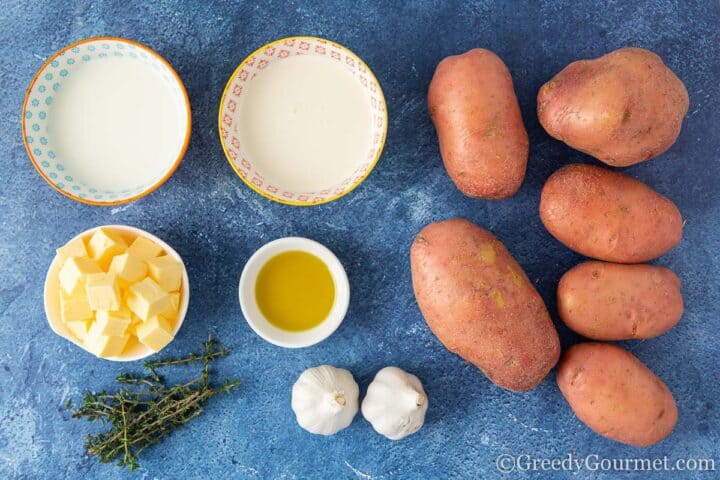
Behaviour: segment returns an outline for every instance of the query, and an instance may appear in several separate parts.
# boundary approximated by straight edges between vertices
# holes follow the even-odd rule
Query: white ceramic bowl
[[[62,266],[60,259],[56,254],[48,270],[44,287],[44,305],[47,318],[51,328],[55,333],[85,350],[89,351],[82,343],[77,340],[65,326],[60,317],[60,288],[58,276]],[[162,246],[166,253],[174,258],[183,265],[182,287],[177,319],[173,335],[175,337],[183,323],[188,307],[190,295],[190,286],[186,268],[179,254],[166,243],[157,237],[141,229],[124,225],[104,225],[87,230],[75,236],[70,241],[80,238],[87,238],[100,228],[105,228],[147,238]],[[119,357],[108,357],[107,360],[118,361],[133,361],[142,359],[156,353],[141,343],[133,341]]]
[[[253,254],[244,267],[239,284],[239,296],[242,312],[248,324],[263,339],[275,345],[288,348],[298,348],[310,346],[318,343],[330,336],[341,324],[347,312],[350,296],[349,282],[345,270],[336,256],[325,246],[315,241],[300,237],[285,237],[267,243]],[[267,261],[280,253],[297,250],[313,254],[326,264],[334,281],[335,293],[335,299],[327,318],[314,328],[300,332],[293,332],[280,329],[271,324],[261,312],[256,302],[255,287],[258,274]]]
[[[191,113],[189,100],[183,82],[169,63],[156,52],[146,46],[128,39],[113,37],[95,37],[70,44],[54,54],[40,67],[28,87],[22,109],[22,133],[27,154],[40,175],[57,191],[79,202],[95,205],[113,205],[131,202],[148,194],[163,184],[178,167],[188,146],[191,130]],[[124,110],[128,116],[141,107],[148,111],[140,119],[121,115]],[[124,78],[120,84],[112,84],[113,79]],[[136,104],[140,107],[125,108]]]
[[[381,156],[386,137],[388,125],[387,109],[381,86],[371,70],[357,55],[344,46],[322,38],[307,36],[297,36],[276,40],[260,47],[241,62],[227,82],[219,106],[219,131],[222,146],[228,161],[239,177],[252,189],[264,197],[280,203],[301,206],[317,205],[338,199],[355,189],[371,172]],[[356,80],[361,87],[370,105],[372,118],[371,139],[364,156],[359,157],[351,172],[341,180],[310,191],[302,190],[278,183],[268,176],[262,165],[248,155],[240,140],[241,110],[245,93],[251,83],[266,67],[300,55],[325,57],[343,66]]]

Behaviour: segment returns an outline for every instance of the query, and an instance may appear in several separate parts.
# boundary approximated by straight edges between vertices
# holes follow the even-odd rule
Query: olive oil
[[[326,264],[315,255],[302,251],[289,251],[278,254],[267,261],[258,274],[255,286],[256,302],[261,312],[270,323],[280,329],[296,332],[308,330],[322,323],[327,317],[333,305],[335,297],[335,288],[332,276]]]

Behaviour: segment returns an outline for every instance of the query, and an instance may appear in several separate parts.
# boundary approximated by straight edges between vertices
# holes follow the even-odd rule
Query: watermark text
[[[522,453],[517,455],[509,454],[501,454],[496,459],[496,467],[499,472],[504,473],[542,471],[564,471],[571,472],[588,471],[592,472],[603,471],[630,471],[634,472],[641,471],[649,472],[658,471],[703,471],[712,472],[716,471],[715,459],[698,457],[672,459],[666,456],[654,458],[631,457],[619,458],[608,458],[595,454],[590,454],[583,456],[572,453],[559,457],[543,457]]]

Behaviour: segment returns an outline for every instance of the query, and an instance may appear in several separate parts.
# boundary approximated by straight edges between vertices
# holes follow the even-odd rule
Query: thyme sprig
[[[86,451],[104,463],[113,461],[119,457],[118,464],[133,470],[138,467],[138,455],[145,449],[161,440],[202,412],[204,403],[210,398],[220,393],[226,393],[240,385],[236,379],[214,387],[210,385],[210,362],[229,354],[230,350],[219,345],[209,336],[202,353],[194,353],[187,356],[144,362],[149,375],[136,375],[124,373],[117,377],[117,381],[123,386],[113,394],[105,391],[85,393],[81,406],[74,410],[70,400],[67,404],[74,418],[84,418],[90,421],[99,421],[112,424],[112,428],[105,432],[87,435],[85,445]],[[202,363],[201,374],[187,382],[168,386],[156,369],[163,367]]]

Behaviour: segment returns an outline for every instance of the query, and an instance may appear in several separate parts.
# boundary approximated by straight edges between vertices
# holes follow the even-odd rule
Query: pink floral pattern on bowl
[[[313,37],[291,37],[272,42],[262,47],[251,54],[239,65],[226,85],[219,108],[219,129],[221,141],[225,154],[232,167],[248,186],[265,197],[281,203],[295,205],[316,205],[334,200],[348,193],[358,186],[370,173],[379,159],[383,149],[387,130],[387,111],[382,89],[372,72],[359,57],[345,47],[324,39]],[[265,180],[262,173],[244,153],[238,134],[238,107],[239,99],[258,73],[273,63],[296,55],[308,55],[325,56],[343,64],[353,75],[362,86],[368,97],[373,116],[372,141],[364,160],[350,175],[337,184],[319,191],[290,191]]]

